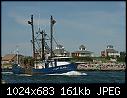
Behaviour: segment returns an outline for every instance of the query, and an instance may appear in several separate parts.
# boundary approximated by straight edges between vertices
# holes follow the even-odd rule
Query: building
[[[80,46],[78,51],[75,51],[71,53],[72,57],[92,57],[93,56],[92,53],[94,53],[85,49],[87,48],[83,45]]]
[[[66,50],[65,49],[62,45],[57,45],[56,49],[52,52],[56,55],[55,56],[61,57],[62,56],[67,57],[65,56],[70,56],[70,52],[69,52]]]
[[[8,54],[3,57],[2,58],[2,64],[11,64],[13,62],[17,62],[17,59],[18,59],[19,62],[23,57],[23,56],[19,54],[18,57],[17,56],[17,54]]]
[[[101,51],[101,56],[104,57],[114,57],[112,58],[120,57],[120,53],[114,49],[112,45],[108,45],[106,49],[103,51]]]

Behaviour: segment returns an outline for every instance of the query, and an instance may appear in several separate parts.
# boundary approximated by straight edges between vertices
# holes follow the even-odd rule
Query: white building
[[[65,49],[62,45],[57,45],[56,49],[53,51],[55,55],[55,56],[59,56],[60,57],[62,56],[67,57],[65,56],[70,56],[70,53],[67,51]]]
[[[72,52],[71,55],[74,57],[92,57],[93,56],[92,53],[94,53],[85,49],[87,48],[83,45],[82,44],[79,48],[79,50],[77,51]]]
[[[101,51],[101,56],[104,57],[108,57],[106,56],[117,58],[115,57],[120,57],[120,53],[114,49],[112,45],[108,45],[106,49],[103,51]]]

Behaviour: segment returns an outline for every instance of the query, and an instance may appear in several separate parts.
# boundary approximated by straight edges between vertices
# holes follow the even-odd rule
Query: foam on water
[[[86,73],[82,73],[77,71],[70,71],[65,73],[59,74],[46,74],[49,75],[69,75],[67,76],[72,75],[88,75]]]
[[[69,75],[67,76],[72,75],[86,75],[88,74],[77,71],[69,71],[69,72],[58,74],[60,73],[52,74],[45,74],[48,75]],[[14,75],[25,76],[31,76],[33,75],[25,74],[16,74]],[[2,74],[13,74],[13,72],[2,72]]]
[[[23,76],[31,76],[33,75],[25,74],[18,74],[16,75]]]
[[[13,74],[13,72],[0,72],[3,74]]]
[[[16,74],[14,75],[25,76],[31,76],[33,75],[25,74]],[[7,74],[5,75],[13,74],[13,72],[2,72],[2,74]]]

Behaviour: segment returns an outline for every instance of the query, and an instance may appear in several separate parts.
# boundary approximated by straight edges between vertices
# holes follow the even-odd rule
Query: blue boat
[[[39,29],[39,33],[43,36],[41,36],[41,55],[39,60],[37,60],[35,50],[35,43],[37,40],[34,36],[33,21],[33,14],[31,17],[31,21],[28,21],[28,24],[31,24],[32,28],[32,37],[33,53],[34,65],[30,66],[23,66],[17,63],[16,63],[12,65],[12,72],[15,74],[48,74],[65,73],[70,71],[74,71],[77,70],[77,65],[74,63],[70,61],[71,57],[56,57],[53,52],[53,48],[52,44],[53,40],[53,25],[54,25],[56,21],[54,20],[52,16],[51,17],[51,31],[50,29],[51,33],[50,42],[51,47],[49,48],[48,46],[48,48],[50,52],[50,55],[47,59],[45,51],[47,46],[45,39],[46,34],[45,33],[43,30],[41,33]],[[18,54],[17,55],[18,57]]]
[[[76,64],[67,62],[67,61],[56,61],[56,59],[53,60],[55,61],[49,61],[48,63],[46,62],[42,62],[44,63],[40,62],[36,63],[34,67],[23,67],[18,64],[13,64],[12,70],[14,74],[55,74],[53,73],[57,74],[56,73],[62,74],[60,73],[65,73],[71,71],[75,71],[77,69],[77,65]],[[61,59],[62,60],[61,57],[59,60]]]

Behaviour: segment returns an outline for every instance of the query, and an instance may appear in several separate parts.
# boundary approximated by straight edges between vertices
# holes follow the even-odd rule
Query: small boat
[[[35,40],[34,36],[33,21],[33,14],[31,17],[31,23],[29,20],[28,23],[32,25],[32,38],[33,50],[34,66],[28,66],[24,67],[17,63],[13,64],[12,67],[12,72],[15,74],[49,74],[64,73],[71,71],[73,71],[77,70],[77,65],[74,63],[70,61],[71,57],[56,57],[54,56],[52,47],[53,43],[52,45],[53,39],[53,26],[55,22],[55,21],[51,15],[51,30],[50,45],[51,45],[50,50],[50,57],[48,58],[45,57],[45,51],[47,43],[46,45],[45,40],[45,35],[46,35],[43,31],[39,33],[43,36],[40,37],[42,37],[41,42],[41,58],[40,60],[36,60],[35,55],[35,42],[34,44]]]

